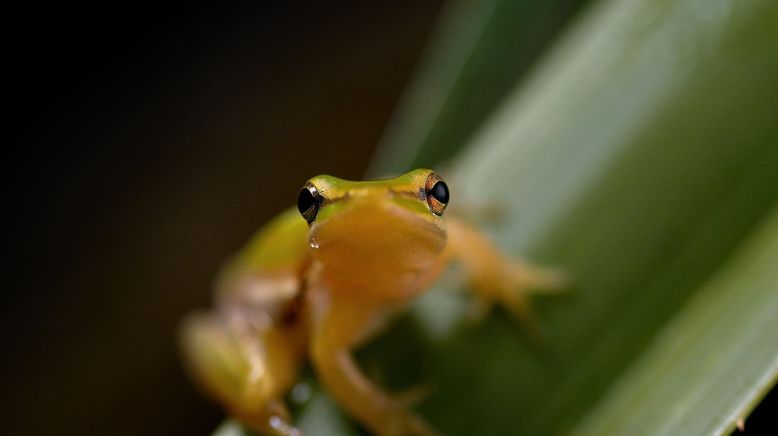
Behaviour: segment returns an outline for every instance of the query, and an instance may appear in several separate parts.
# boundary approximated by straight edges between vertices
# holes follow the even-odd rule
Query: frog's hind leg
[[[253,316],[243,313],[228,314],[219,312],[190,315],[184,322],[181,331],[181,343],[188,370],[199,386],[226,407],[232,415],[250,428],[263,434],[290,436],[301,434],[290,422],[290,417],[282,398],[295,382],[300,362],[300,355],[290,334],[264,322],[260,314]]]

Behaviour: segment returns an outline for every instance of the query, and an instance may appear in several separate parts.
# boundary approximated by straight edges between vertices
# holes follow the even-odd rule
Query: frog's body
[[[316,176],[305,185],[298,201],[299,212],[291,209],[281,214],[258,233],[224,271],[217,284],[216,311],[191,316],[184,325],[183,338],[185,356],[195,380],[237,418],[258,432],[274,434],[295,434],[282,398],[294,386],[302,363],[309,357],[317,374],[331,395],[346,411],[373,432],[387,435],[430,434],[429,428],[397,400],[384,393],[361,373],[350,353],[384,325],[384,321],[428,287],[451,260],[459,261],[480,303],[500,303],[520,319],[527,322],[527,289],[559,289],[562,280],[558,274],[536,269],[505,256],[479,232],[458,219],[444,219],[442,215],[448,201],[448,188],[433,171],[420,169],[394,179],[365,182],[350,182],[328,176]]]

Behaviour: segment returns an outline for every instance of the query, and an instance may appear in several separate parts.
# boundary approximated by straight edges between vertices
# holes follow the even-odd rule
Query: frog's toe
[[[380,430],[379,434],[383,436],[438,436],[439,434],[420,417],[404,409],[398,409],[387,421],[386,425]]]
[[[518,285],[524,288],[531,293],[540,294],[550,294],[564,292],[570,288],[571,281],[569,277],[565,272],[555,269],[548,269],[536,267],[528,267],[525,265],[515,265],[513,274]]]
[[[524,293],[508,293],[500,302],[501,306],[518,322],[533,344],[542,347],[546,342],[544,333],[527,297]]]
[[[410,408],[424,401],[432,392],[432,386],[428,383],[423,383],[411,387],[402,391],[396,392],[393,395],[393,399],[402,406]]]
[[[292,423],[290,413],[282,401],[278,400],[271,400],[261,410],[248,413],[244,411],[237,410],[233,411],[234,417],[252,434],[256,432],[261,435],[278,436],[303,436],[302,431],[295,427]]]
[[[569,276],[560,270],[543,268],[514,261],[509,261],[504,266],[503,281],[496,285],[496,290],[491,292],[495,301],[512,315],[522,326],[532,341],[537,345],[543,345],[545,341],[543,332],[532,308],[531,299],[532,294],[558,294],[569,290],[570,282]]]
[[[465,318],[464,319],[467,324],[472,326],[482,323],[490,314],[494,306],[494,302],[480,295],[474,295],[469,301],[464,314]]]

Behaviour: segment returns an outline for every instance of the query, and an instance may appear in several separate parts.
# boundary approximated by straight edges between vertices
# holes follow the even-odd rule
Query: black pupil
[[[449,200],[449,192],[447,186],[444,182],[440,181],[433,186],[429,193],[429,194],[438,201],[443,204],[447,204]]]
[[[298,202],[297,200],[298,209],[301,214],[305,213],[307,211],[315,204],[315,200],[313,195],[308,188],[303,188],[300,192],[298,196]]]

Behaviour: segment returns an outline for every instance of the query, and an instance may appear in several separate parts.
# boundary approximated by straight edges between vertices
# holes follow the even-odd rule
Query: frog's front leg
[[[371,433],[390,436],[411,435],[430,435],[435,434],[423,420],[406,409],[403,402],[386,394],[368,379],[359,368],[352,355],[353,350],[372,334],[383,322],[386,305],[351,295],[311,294],[318,300],[309,306],[314,307],[312,339],[310,345],[312,362],[317,373],[331,395],[348,413],[369,429]]]
[[[565,275],[557,270],[547,269],[528,264],[505,254],[482,233],[465,222],[456,218],[449,218],[447,222],[448,230],[448,242],[443,256],[444,262],[457,261],[461,264],[476,298],[475,303],[483,314],[495,303],[500,304],[528,329],[529,333],[539,339],[540,333],[529,306],[529,296],[533,293],[549,293],[558,292],[567,287],[568,281]]]

